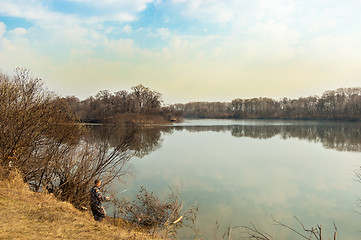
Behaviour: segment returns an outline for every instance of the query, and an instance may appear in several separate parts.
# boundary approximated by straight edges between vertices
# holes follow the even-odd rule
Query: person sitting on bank
[[[107,197],[103,197],[101,192],[100,189],[101,184],[101,180],[97,179],[95,180],[95,184],[91,189],[91,209],[95,220],[100,222],[101,221],[105,218],[106,214],[106,212],[101,202],[103,201],[107,201],[111,198]]]

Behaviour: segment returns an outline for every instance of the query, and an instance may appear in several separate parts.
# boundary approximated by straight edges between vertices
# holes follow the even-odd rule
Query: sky
[[[62,96],[75,96],[84,99],[102,90],[113,92],[130,89],[139,84],[161,93],[166,104],[195,101],[230,101],[236,98],[267,97],[278,99],[282,97],[296,98],[322,94],[325,90],[332,90],[342,87],[361,87],[361,1],[357,0],[206,0],[6,0],[0,0],[0,70],[6,74],[12,75],[16,67],[29,68],[33,77],[42,78],[49,89]]]

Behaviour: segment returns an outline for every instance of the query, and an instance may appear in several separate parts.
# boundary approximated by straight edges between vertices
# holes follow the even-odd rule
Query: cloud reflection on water
[[[335,220],[343,239],[350,239],[358,232],[358,216],[352,212],[357,209],[356,198],[359,188],[354,172],[359,168],[361,147],[359,123],[308,122],[304,125],[300,124],[262,124],[234,125],[234,121],[229,121],[233,124],[202,126],[198,125],[167,127],[166,134],[161,134],[162,147],[139,158],[132,159],[136,177],[127,184],[131,186],[142,185],[165,196],[170,185],[182,185],[182,194],[186,204],[192,204],[197,198],[200,210],[197,225],[204,233],[210,231],[216,220],[220,220],[222,232],[229,225],[246,225],[251,221],[258,223],[267,230],[286,240],[289,233],[271,225],[271,215],[281,221],[295,224],[292,216],[298,216],[308,227],[321,223],[325,225],[325,231],[332,231],[332,221]],[[184,231],[182,237],[193,233]],[[166,128],[159,128],[160,133]]]

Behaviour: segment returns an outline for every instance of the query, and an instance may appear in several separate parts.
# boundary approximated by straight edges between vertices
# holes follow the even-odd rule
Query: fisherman
[[[104,201],[108,201],[109,199],[109,197],[103,197],[101,192],[100,189],[101,184],[101,180],[97,179],[95,180],[95,184],[91,189],[91,209],[95,220],[101,222],[105,217],[106,213],[104,207],[103,207],[101,202]]]

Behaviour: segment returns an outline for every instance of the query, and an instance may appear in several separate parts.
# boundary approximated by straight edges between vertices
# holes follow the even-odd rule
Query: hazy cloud
[[[168,28],[158,28],[157,30],[157,34],[163,39],[168,39],[171,35],[171,34]]]
[[[19,36],[25,35],[27,32],[28,31],[24,28],[16,28],[14,29],[10,31],[9,30],[9,34]]]
[[[49,66],[41,61],[53,62],[50,82],[64,81],[57,72],[66,71],[68,61],[76,61],[79,71],[88,67],[89,78],[101,72],[109,79],[122,79],[122,81],[152,82],[155,89],[167,89],[168,95],[178,99],[182,96],[190,100],[204,99],[227,100],[242,96],[251,97],[262,95],[271,97],[308,95],[317,94],[326,89],[359,85],[361,53],[359,28],[361,24],[360,3],[348,0],[346,4],[336,1],[327,1],[261,0],[249,1],[185,0],[153,1],[149,0],[121,1],[67,0],[68,7],[75,5],[84,7],[67,12],[51,5],[52,1],[32,0],[16,0],[10,1],[0,0],[0,16],[15,17],[31,23],[31,27],[22,25],[10,28],[5,19],[0,19],[0,51],[2,68],[21,66],[29,67],[36,73],[48,72]],[[75,82],[81,74],[74,68],[71,75],[63,76],[71,82]],[[68,87],[60,87],[65,95]],[[96,86],[100,89],[106,88],[100,83]],[[167,93],[163,93],[167,102]],[[169,85],[170,79],[175,84]]]
[[[145,9],[147,5],[148,4],[153,2],[153,0],[131,0],[133,1],[125,0],[105,0],[101,1],[95,0],[66,0],[69,2],[80,2],[98,6],[105,7],[121,7],[128,11],[141,11]]]
[[[144,10],[149,2],[153,2],[150,0],[120,1],[114,1],[110,0],[104,1],[80,0],[74,0],[68,2],[76,2],[93,7],[93,14],[85,16],[82,15],[82,10],[80,9],[76,12],[69,13],[50,9],[49,7],[44,4],[42,0],[31,0],[27,1],[21,0],[8,1],[0,0],[0,14],[6,16],[17,17],[25,19],[29,21],[35,21],[42,26],[48,26],[51,24],[55,24],[59,25],[63,24],[67,24],[71,25],[75,24],[100,23],[107,21],[127,22],[136,20],[136,13]]]
[[[6,31],[6,25],[2,22],[0,22],[0,39]]]
[[[129,25],[125,25],[127,26],[124,26],[122,30],[124,31],[122,32],[129,33],[133,31],[133,30],[131,26]]]
[[[224,23],[228,22],[232,20],[234,16],[234,10],[232,10],[235,1],[226,1],[228,2],[212,0],[210,1],[200,0],[172,0],[172,2],[176,7],[180,7],[180,11],[184,16],[205,21]]]

